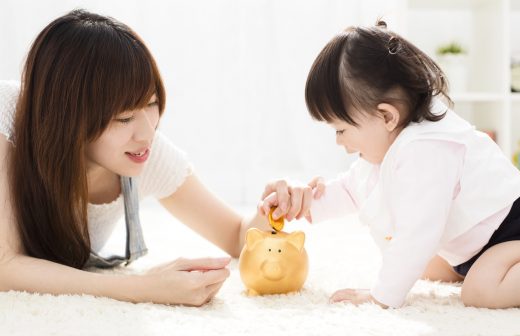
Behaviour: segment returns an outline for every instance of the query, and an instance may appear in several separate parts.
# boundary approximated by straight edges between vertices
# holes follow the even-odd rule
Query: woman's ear
[[[384,120],[385,125],[386,129],[390,132],[396,129],[399,124],[400,118],[400,113],[399,111],[394,105],[386,103],[381,103],[377,105],[378,112],[379,111],[380,112]]]

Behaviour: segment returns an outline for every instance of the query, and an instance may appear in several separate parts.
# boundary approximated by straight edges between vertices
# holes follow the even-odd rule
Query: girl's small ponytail
[[[380,18],[378,18],[375,25],[376,25],[376,27],[383,29],[387,29],[387,23]]]

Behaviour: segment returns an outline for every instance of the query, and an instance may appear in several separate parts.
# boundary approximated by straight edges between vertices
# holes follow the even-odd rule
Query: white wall
[[[399,20],[402,0],[343,1],[339,0],[313,1],[194,0],[174,1],[77,1],[33,1],[3,0],[0,4],[0,79],[18,79],[25,55],[32,41],[40,30],[52,20],[74,8],[81,8],[112,16],[127,24],[142,36],[156,58],[164,79],[168,95],[167,112],[162,122],[162,129],[174,142],[188,153],[197,173],[218,195],[233,204],[255,204],[265,183],[274,177],[291,176],[306,179],[316,174],[332,177],[338,172],[346,169],[352,160],[335,143],[334,132],[324,125],[313,122],[307,114],[304,102],[304,87],[307,73],[314,58],[328,40],[337,32],[348,25],[373,23],[378,16],[384,16],[392,29],[399,31],[403,23]]]

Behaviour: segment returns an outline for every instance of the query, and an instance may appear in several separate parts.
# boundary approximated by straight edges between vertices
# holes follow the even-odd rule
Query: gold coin
[[[268,216],[269,222],[272,228],[276,230],[277,231],[279,231],[283,230],[284,224],[284,218],[282,217],[276,220],[273,219],[272,215],[275,209],[276,208],[271,208],[271,209]]]

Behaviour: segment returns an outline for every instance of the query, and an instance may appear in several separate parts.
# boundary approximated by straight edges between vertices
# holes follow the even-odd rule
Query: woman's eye
[[[150,103],[146,106],[150,107],[154,106],[158,106],[158,101],[155,101]]]
[[[120,122],[125,124],[130,122],[135,119],[134,118],[132,115],[132,117],[124,118],[116,119],[116,121]]]
[[[346,130],[336,130],[336,135],[342,135],[345,131]]]

